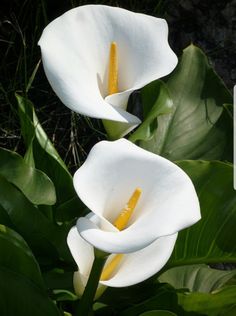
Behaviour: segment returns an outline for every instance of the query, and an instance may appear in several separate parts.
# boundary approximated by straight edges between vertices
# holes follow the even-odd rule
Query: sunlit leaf
[[[186,288],[191,292],[198,292],[209,293],[223,286],[228,281],[233,278],[236,274],[236,270],[230,271],[224,271],[211,268],[205,265],[192,265],[188,266],[184,266],[172,268],[165,272],[158,278],[160,282],[167,283],[171,284],[174,288],[178,289],[182,289]]]
[[[235,232],[236,222],[236,193],[233,187],[233,166],[222,162],[192,161],[181,161],[178,164],[191,178],[195,186],[200,202],[202,218],[199,222],[187,229],[180,231],[173,254],[168,266],[176,266],[190,264],[209,263],[236,262],[236,236]]]
[[[216,159],[226,159],[232,162],[232,119],[223,104],[232,103],[232,97],[222,81],[216,74],[209,64],[207,58],[200,49],[192,45],[185,49],[177,67],[174,71],[168,78],[166,84],[173,102],[172,110],[169,114],[158,116],[157,121],[157,127],[152,138],[148,138],[137,142],[140,146],[150,151],[161,155],[171,160],[190,159],[203,159],[207,160]],[[158,107],[161,108],[169,98],[168,94],[162,93],[163,98],[161,104],[158,100],[160,93],[156,88],[156,100],[154,97],[156,83],[152,83],[151,88],[148,86],[142,89],[143,108],[150,108],[150,103],[154,108]],[[142,124],[139,129],[141,131]],[[134,133],[134,140],[136,140]]]
[[[78,300],[78,297],[73,293],[67,290],[61,289],[57,289],[59,290],[53,290],[53,297],[56,301],[60,302],[58,301],[74,301]]]
[[[144,117],[143,122],[129,138],[133,142],[144,140],[149,140],[153,137],[155,132],[158,127],[158,116],[169,114],[173,109],[173,103],[166,85],[160,81],[156,81],[144,87],[146,88],[142,90],[142,96],[145,101],[145,105],[143,109],[143,113]]]
[[[14,152],[1,148],[0,149],[0,175],[4,176],[8,181],[12,183],[19,188],[30,201],[35,204],[46,204],[51,205],[56,202],[56,198],[55,189],[53,184],[46,174],[41,171],[27,165],[21,156]]]
[[[190,311],[202,313],[208,316],[226,316],[225,312],[231,310],[235,310],[236,294],[236,286],[229,286],[219,290],[212,293],[196,293],[198,292],[190,293],[178,293],[178,300],[180,305],[187,311],[192,312]],[[227,314],[231,316],[235,314]]]
[[[28,150],[26,156],[26,161],[32,165],[33,162],[37,168],[45,172],[53,182],[55,186],[57,195],[57,205],[68,200],[75,196],[74,188],[73,187],[72,178],[66,166],[44,131],[35,113],[33,104],[27,99],[23,97],[16,93],[16,97],[18,102],[20,122],[21,122],[21,131],[26,145]]]

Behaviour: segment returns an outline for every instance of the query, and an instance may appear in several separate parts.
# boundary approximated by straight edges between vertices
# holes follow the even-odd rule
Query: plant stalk
[[[96,250],[95,253],[95,257],[90,274],[88,281],[81,299],[78,306],[77,313],[78,316],[88,316],[90,313],[91,309],[93,305],[93,301],[95,296],[98,285],[99,280],[105,263],[107,258],[107,256],[96,254]]]

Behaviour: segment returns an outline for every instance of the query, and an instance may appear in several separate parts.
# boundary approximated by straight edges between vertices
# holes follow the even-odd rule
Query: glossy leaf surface
[[[195,186],[200,202],[202,218],[198,223],[180,232],[176,244],[174,251],[168,266],[176,266],[188,264],[210,263],[231,262],[236,262],[236,237],[235,233],[236,221],[236,193],[233,187],[233,165],[220,162],[194,161],[181,161],[178,164],[191,178]]]
[[[207,160],[216,159],[223,159],[232,160],[232,120],[223,104],[232,103],[232,98],[228,90],[209,64],[206,56],[201,50],[193,45],[191,45],[185,49],[177,67],[174,71],[168,78],[166,84],[169,91],[169,97],[162,92],[163,97],[162,102],[158,101],[160,95],[159,90],[155,87],[157,83],[153,83],[142,90],[142,99],[144,108],[150,108],[150,102],[153,109],[157,107],[161,108],[170,97],[173,102],[172,110],[169,114],[158,116],[156,114],[157,126],[152,138],[147,138],[144,132],[140,137],[140,131],[146,123],[145,121],[131,137],[131,140],[144,139],[137,142],[139,146],[161,155],[171,160],[190,159],[203,159]],[[155,100],[153,91],[157,91]]]
[[[26,158],[27,164],[34,165],[39,169],[46,173],[50,178],[53,182],[55,186],[57,195],[57,204],[65,202],[75,196],[74,188],[73,187],[72,178],[64,163],[43,129],[36,115],[33,104],[27,99],[17,94],[16,96],[18,103],[22,134],[27,148]]]
[[[19,188],[22,192],[32,203],[37,205],[41,204],[52,205],[56,202],[56,198],[55,189],[53,184],[46,174],[41,171],[34,168],[26,164],[22,157],[16,153],[2,148],[0,148],[0,175],[4,176],[8,181],[12,183]]]
[[[196,292],[209,293],[221,287],[236,275],[236,270],[230,271],[225,271],[221,270],[213,269],[205,265],[192,265],[188,266],[176,267],[165,272],[158,278],[160,282],[166,283],[170,284],[177,289],[187,289],[192,292]]]

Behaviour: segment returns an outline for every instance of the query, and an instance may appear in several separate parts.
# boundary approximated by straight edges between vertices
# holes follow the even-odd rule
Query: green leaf
[[[182,308],[178,303],[178,298],[176,290],[168,284],[161,284],[155,280],[154,283],[151,279],[141,283],[133,286],[122,288],[111,288],[109,287],[99,299],[99,304],[94,305],[94,308],[96,311],[95,315],[101,316],[106,315],[134,316],[138,316],[142,313],[147,312],[153,310],[163,310],[175,313],[182,316],[201,316],[201,314],[193,312],[185,312]]]
[[[77,196],[69,200],[64,203],[60,204],[56,209],[55,214],[56,217],[59,222],[66,222],[71,221],[78,218],[78,217],[86,215],[88,213],[88,209],[87,208],[80,200]]]
[[[21,125],[21,131],[27,148],[26,159],[28,163],[33,164],[39,169],[46,173],[53,182],[55,186],[56,190],[57,198],[57,204],[63,203],[71,199],[76,196],[73,185],[72,178],[66,166],[44,131],[35,113],[33,104],[27,99],[23,97],[16,93],[17,103],[18,101],[19,114]]]
[[[236,270],[232,271],[224,271],[211,268],[205,265],[192,265],[186,266],[172,268],[165,272],[158,278],[160,282],[167,283],[171,284],[174,288],[178,289],[182,289],[187,288],[191,292],[196,292],[209,293],[221,287],[236,275]]]
[[[53,290],[53,296],[55,300],[59,302],[60,301],[74,301],[78,300],[78,297],[73,293],[67,290],[61,289],[57,289],[59,290]]]
[[[171,98],[168,90],[166,86],[162,81],[156,81],[146,86],[146,88],[142,90],[142,97],[145,101],[145,105],[143,109],[144,113],[144,121],[129,138],[130,141],[135,142],[139,140],[150,140],[154,135],[154,133],[158,127],[158,117],[162,115],[171,113],[173,106],[173,102]]]
[[[38,208],[29,202],[21,192],[4,178],[0,175],[0,207],[4,209],[12,224],[15,230],[24,237],[24,238],[37,254],[42,255],[48,260],[51,258],[57,258],[59,255],[70,260],[71,257],[66,244],[66,238],[69,227],[65,227],[64,225],[59,226],[53,223],[45,216],[40,212]],[[0,223],[2,222],[2,218],[0,218]]]
[[[190,264],[232,262],[236,262],[236,236],[235,232],[236,222],[236,193],[233,188],[233,166],[222,162],[192,161],[181,161],[178,164],[191,178],[195,186],[200,202],[202,219],[194,225],[180,232],[176,244],[173,254],[169,262],[168,266],[176,266]]]
[[[1,254],[0,259],[0,304],[1,316],[17,315],[32,316],[32,315],[37,316],[45,315],[52,316],[60,316],[59,312],[53,302],[49,299],[45,290],[38,265],[35,259],[27,245],[20,235],[8,228],[0,224],[0,250]]]
[[[148,311],[153,310],[167,310],[173,312],[175,316],[175,314],[183,316],[195,316],[200,315],[195,313],[195,311],[189,311],[191,312],[186,311],[179,306],[178,301],[177,293],[169,288],[168,287],[167,285],[163,285],[157,292],[154,296],[150,297],[146,300],[139,303],[123,311],[118,315],[123,316],[136,316]]]
[[[99,310],[107,307],[107,305],[102,303],[96,302],[93,304],[93,311],[98,311]]]
[[[51,156],[67,171],[67,168],[63,161],[47,136],[42,127],[39,121],[35,112],[34,107],[32,103],[29,99],[23,97],[16,93],[16,98],[18,103],[20,122],[21,120],[21,131],[25,142],[27,147],[31,144],[33,139],[36,138],[39,143],[44,150]]]
[[[116,315],[114,311],[114,308],[111,306],[109,306],[105,304],[97,302],[95,302],[93,306],[93,309],[94,315],[99,316],[104,316],[104,315],[108,316],[112,316]]]
[[[11,227],[15,226],[13,225],[9,216],[3,207],[0,204],[0,224],[5,225]]]
[[[220,159],[226,159],[232,161],[232,119],[224,107],[225,103],[232,103],[232,98],[229,92],[221,80],[216,74],[209,64],[206,56],[200,49],[192,45],[185,49],[177,67],[174,71],[168,78],[166,83],[173,103],[172,112],[166,115],[157,116],[157,128],[152,138],[138,141],[138,145],[150,151],[161,155],[171,160],[190,159],[203,159],[207,160]],[[142,95],[143,107],[150,107],[150,99],[154,93],[148,86],[142,89]],[[169,98],[167,94],[163,94],[163,104]],[[156,105],[154,100],[153,106],[162,106],[161,102]]]
[[[189,315],[196,315],[192,314],[185,313],[183,309],[178,306],[178,299],[177,294],[173,288],[167,284],[151,283],[147,281],[137,285],[121,289],[117,288],[108,288],[99,300],[100,303],[106,304],[105,309],[101,308],[101,312],[102,311],[108,310],[109,306],[118,311],[118,315],[123,316],[136,316],[148,311],[153,310],[166,310],[171,311],[178,314],[182,316]]]
[[[0,261],[0,265],[1,269],[3,268],[11,270],[17,273],[25,276],[34,283],[41,288],[44,289],[43,282],[38,264],[30,250],[28,246],[21,236],[9,228],[3,225],[0,225],[0,248],[1,252]]]
[[[234,309],[235,311],[236,293],[236,286],[229,286],[227,287],[212,293],[178,293],[178,302],[186,311],[193,312],[203,313],[204,315],[213,316],[226,316],[225,312]],[[228,314],[233,316],[235,314]]]
[[[28,93],[31,87],[34,80],[39,67],[41,62],[41,58],[36,65],[31,75],[27,84],[26,91],[26,93]]]
[[[221,316],[229,316],[236,315],[236,304],[232,306],[231,306],[223,311],[224,312],[219,315]]]
[[[169,311],[163,310],[152,310],[154,311],[150,311],[140,314],[140,316],[176,316],[178,315],[174,313]]]
[[[34,168],[27,165],[21,156],[14,152],[1,148],[0,149],[0,175],[4,176],[8,181],[12,183],[19,188],[26,197],[33,203],[38,205],[39,204],[53,205],[56,201],[55,189],[53,184],[46,174]]]
[[[69,291],[73,291],[73,276],[74,272],[67,272],[61,269],[52,269],[54,270],[44,272],[43,275],[44,281],[48,289],[49,288],[50,290],[61,289],[67,290]],[[74,268],[75,271],[76,267],[76,265]]]

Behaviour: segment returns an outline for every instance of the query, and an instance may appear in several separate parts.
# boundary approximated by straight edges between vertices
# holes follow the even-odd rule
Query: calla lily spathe
[[[155,274],[166,264],[173,250],[178,233],[174,234],[169,236],[159,238],[149,246],[133,253],[126,254],[123,256],[121,261],[108,280],[98,282],[100,283],[97,291],[97,298],[104,289],[103,286],[122,287],[133,285],[143,281]],[[83,239],[79,234],[75,226],[69,232],[67,241],[73,257],[78,267],[78,271],[74,273],[74,286],[76,293],[79,297],[82,296],[85,287],[88,280],[94,258],[94,247]],[[107,261],[111,260],[115,255],[111,253]],[[95,215],[90,220],[98,221]]]
[[[140,123],[140,119],[126,111],[128,99],[131,93],[149,83],[170,73],[175,67],[178,59],[169,46],[168,41],[168,27],[165,20],[119,8],[100,5],[87,5],[72,9],[50,23],[44,30],[39,42],[41,49],[43,63],[46,75],[53,89],[64,104],[74,111],[84,115],[121,123],[117,125],[120,135],[124,135]],[[108,69],[110,44],[115,41],[117,43],[118,51],[118,81],[119,89],[118,93],[108,94]]]
[[[80,279],[87,280],[94,256],[93,246],[108,253],[115,254],[119,253],[124,254],[120,263],[108,279],[99,283],[105,285],[119,287],[131,285],[143,281],[157,272],[163,267],[171,255],[177,236],[178,231],[191,225],[198,221],[201,217],[199,203],[194,187],[189,177],[176,165],[164,158],[144,150],[124,139],[113,142],[103,141],[95,145],[91,151],[86,161],[74,175],[74,187],[79,197],[92,212],[88,216],[79,218],[76,227],[73,227],[68,236],[68,244],[79,269],[75,277],[75,283]],[[125,230],[119,231],[113,224],[136,187],[142,188],[142,194]]]

